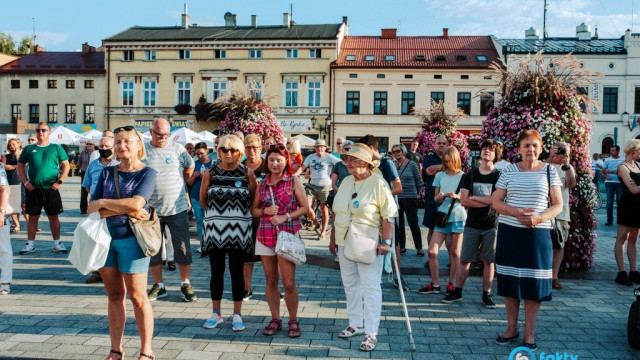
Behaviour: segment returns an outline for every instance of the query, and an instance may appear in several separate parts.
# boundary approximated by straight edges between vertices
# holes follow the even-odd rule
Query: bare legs
[[[439,285],[439,277],[438,268],[439,270],[438,254],[440,247],[447,237],[447,235],[433,230],[433,235],[429,243],[428,249],[429,265],[432,281],[434,285]],[[449,278],[449,282],[453,283],[456,278],[457,271],[460,263],[460,250],[462,242],[462,234],[458,233],[454,233],[450,235],[451,241],[447,246],[451,263]]]
[[[541,303],[540,301],[528,300],[524,300],[525,318],[524,341],[525,342],[530,344],[535,342],[535,327]],[[518,320],[520,301],[521,300],[509,297],[505,297],[504,300],[505,306],[507,313],[507,330],[500,336],[505,337],[511,337],[518,333]]]
[[[635,228],[622,225],[618,225],[618,230],[616,240],[614,247],[614,253],[619,272],[625,271],[624,264],[624,245],[628,240],[627,249],[627,254],[631,271],[637,271],[637,241],[640,228]]]
[[[295,265],[281,257],[277,256],[262,256],[262,261],[266,279],[266,296],[270,311],[273,319],[280,319],[280,291],[278,285],[278,278],[280,274],[285,292],[285,301],[289,315],[289,320],[297,320],[297,314],[299,299],[297,288],[295,284]]]

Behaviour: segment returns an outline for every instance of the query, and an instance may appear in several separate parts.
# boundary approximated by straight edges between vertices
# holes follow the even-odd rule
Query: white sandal
[[[341,338],[350,338],[357,335],[361,335],[364,334],[364,328],[353,328],[349,326],[345,329],[341,331],[338,335]],[[353,331],[349,330],[353,329]]]
[[[366,335],[360,345],[360,350],[363,351],[372,351],[375,347],[377,343],[377,338],[373,335]]]

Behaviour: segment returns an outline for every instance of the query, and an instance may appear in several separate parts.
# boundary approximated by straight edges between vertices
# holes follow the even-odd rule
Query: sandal
[[[289,327],[288,332],[288,337],[292,338],[296,338],[301,336],[301,331],[299,323],[297,320],[290,320],[288,323]]]
[[[360,345],[360,350],[363,351],[372,351],[375,347],[377,343],[377,338],[373,335],[366,335]]]
[[[400,248],[399,251],[399,253],[403,254],[407,252],[406,248]]]
[[[361,335],[364,334],[364,328],[355,328],[355,329],[349,326],[345,329],[341,331],[338,335],[341,338],[349,338],[357,335]]]
[[[267,327],[265,327],[263,331],[263,335],[267,336],[271,336],[275,335],[278,331],[282,329],[282,321],[279,319],[271,319]]]
[[[19,227],[14,226],[11,230],[11,231],[9,232],[14,233],[21,231],[21,228]]]
[[[139,355],[141,357],[145,357],[152,360],[155,360],[155,356],[154,355],[150,355],[140,352]]]
[[[110,354],[115,354],[119,356],[119,359],[116,360],[122,360],[124,357],[124,353],[116,350],[110,350]]]

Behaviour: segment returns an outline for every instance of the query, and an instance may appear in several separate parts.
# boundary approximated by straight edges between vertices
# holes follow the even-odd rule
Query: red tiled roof
[[[331,66],[335,68],[461,68],[487,69],[493,61],[499,61],[500,57],[489,36],[450,36],[446,37],[440,36],[399,36],[395,38],[382,38],[378,36],[347,36],[343,40],[338,58]],[[385,61],[385,55],[395,55],[395,61]],[[365,61],[366,55],[375,55],[375,61]],[[488,61],[478,61],[476,55],[485,55]],[[416,55],[424,55],[426,61],[416,61]],[[355,55],[355,61],[346,61],[348,55]],[[438,55],[444,55],[446,60],[442,61],[435,60]],[[466,57],[458,59],[459,55]]]
[[[100,74],[105,73],[104,56],[104,52],[95,52],[84,54],[81,52],[47,52],[45,51],[32,53],[21,57],[0,67],[0,73],[81,73]]]

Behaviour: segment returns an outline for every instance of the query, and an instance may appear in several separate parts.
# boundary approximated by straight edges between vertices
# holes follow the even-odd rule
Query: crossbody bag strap
[[[469,174],[470,178],[470,182],[469,184],[470,190],[469,188],[470,193],[469,196],[473,196],[473,174],[475,170],[471,170]]]
[[[121,193],[119,181],[118,170],[118,166],[115,166],[113,170],[114,179],[116,191],[118,198],[122,199]]]
[[[550,164],[547,164],[547,177],[549,192],[549,197],[548,206],[552,205],[551,204],[551,191],[550,172]],[[551,222],[552,228],[557,228],[557,218],[554,218],[554,221]]]
[[[447,219],[448,219],[451,213],[455,203],[456,199],[454,198],[453,198],[447,214]],[[462,179],[464,175],[460,177],[460,179],[456,189],[455,194],[458,194],[459,190],[460,191],[462,180]]]

